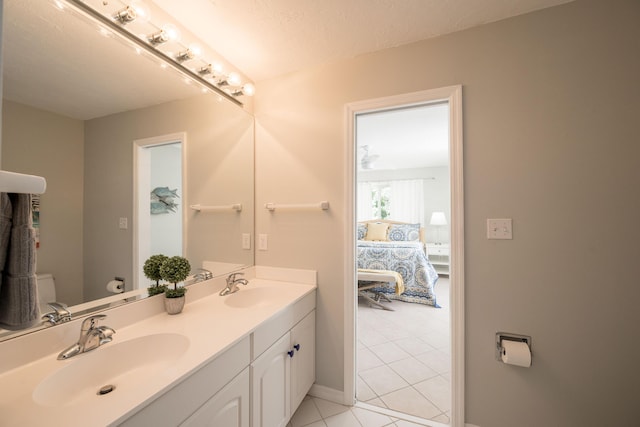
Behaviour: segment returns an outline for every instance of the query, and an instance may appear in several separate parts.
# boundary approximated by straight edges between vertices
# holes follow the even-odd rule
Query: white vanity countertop
[[[248,286],[240,286],[238,293],[222,297],[218,295],[222,282],[217,279],[212,294],[189,303],[189,295],[183,313],[171,316],[165,313],[158,314],[124,327],[117,328],[112,342],[90,352],[76,356],[64,361],[57,360],[58,353],[72,343],[61,342],[59,351],[6,372],[0,376],[0,426],[53,425],[62,423],[66,426],[111,425],[121,422],[195,371],[250,334],[261,324],[316,289],[316,284],[305,284],[269,279],[251,278]],[[58,405],[44,405],[36,402],[33,397],[34,391],[42,381],[66,366],[128,340],[147,335],[173,333],[183,335],[189,339],[189,345],[185,352],[168,367],[160,368],[158,372],[146,378],[144,382],[129,385],[127,390],[117,389],[110,393],[99,397],[96,393],[98,388],[75,393],[81,396],[74,401],[65,399]],[[260,295],[260,302],[246,307],[233,307],[224,301],[230,297],[237,298],[239,293],[255,291]],[[118,315],[107,312],[108,316],[101,324],[111,326],[110,319]],[[271,288],[274,292],[260,292],[258,288]],[[158,352],[167,351],[159,345]],[[110,363],[118,364],[120,360],[111,360]]]

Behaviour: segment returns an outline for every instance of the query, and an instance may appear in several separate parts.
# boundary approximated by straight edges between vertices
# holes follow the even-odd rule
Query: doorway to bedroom
[[[451,149],[452,113],[450,100],[426,97],[421,101],[399,99],[373,108],[355,108],[351,123],[354,139],[354,211],[355,232],[354,265],[357,288],[355,299],[355,379],[354,390],[357,404],[391,416],[395,416],[424,425],[452,424],[452,356],[451,285],[452,221],[452,180]]]

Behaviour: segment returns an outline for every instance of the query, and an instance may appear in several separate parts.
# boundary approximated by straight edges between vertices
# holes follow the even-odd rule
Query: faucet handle
[[[107,316],[103,314],[100,314],[96,315],[90,316],[83,320],[81,327],[81,333],[87,332],[89,330],[95,328],[97,322],[107,317]]]
[[[236,277],[239,276],[243,276],[244,274],[244,272],[234,272],[236,273],[231,273],[227,278],[227,283],[232,283],[236,281]]]
[[[53,325],[66,322],[71,320],[71,314],[68,309],[67,305],[63,303],[53,302],[49,302],[48,305],[55,311],[47,313],[42,316],[42,320],[47,321]]]

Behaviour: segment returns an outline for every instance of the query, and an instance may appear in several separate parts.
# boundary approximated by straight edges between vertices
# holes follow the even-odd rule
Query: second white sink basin
[[[118,393],[121,389],[133,388],[169,367],[188,349],[190,342],[186,336],[173,333],[161,333],[141,337],[118,343],[113,342],[86,353],[78,355],[64,362],[65,365],[44,379],[33,392],[33,398],[36,403],[45,406],[70,406],[85,400],[104,397],[111,393]],[[104,396],[99,394],[102,388]]]
[[[224,303],[228,306],[238,308],[254,308],[268,305],[272,303],[277,291],[270,287],[257,287],[255,288],[251,288],[241,289],[235,293],[226,296]]]

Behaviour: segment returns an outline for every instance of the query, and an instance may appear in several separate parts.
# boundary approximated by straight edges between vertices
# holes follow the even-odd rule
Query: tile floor
[[[412,422],[358,407],[350,407],[330,402],[307,395],[293,416],[287,427],[421,427],[426,425]]]
[[[359,402],[363,402],[367,407],[349,407],[313,397],[307,396],[286,427],[413,427],[448,424],[450,411],[449,288],[448,278],[441,276],[436,286],[437,301],[443,307],[437,310],[432,307],[396,301],[389,303],[396,311],[388,311],[370,307],[361,300],[358,309],[358,339],[357,354],[358,376],[357,393]],[[408,416],[397,414],[392,411],[408,414]]]
[[[435,289],[438,303],[443,307],[438,309],[418,304],[395,301],[388,303],[396,311],[388,311],[368,306],[364,300],[360,299],[358,310],[357,382],[357,395],[358,401],[408,414],[425,419],[448,424],[450,417],[450,371],[449,306],[449,281],[447,277],[440,277]]]

